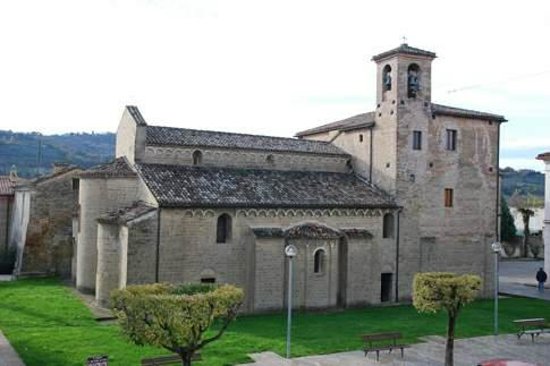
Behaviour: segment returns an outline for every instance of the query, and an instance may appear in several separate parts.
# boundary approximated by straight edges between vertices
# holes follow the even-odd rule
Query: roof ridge
[[[305,141],[313,143],[320,144],[330,145],[331,143],[327,141],[309,140],[305,140],[292,137],[275,136],[258,134],[243,133],[222,131],[213,130],[199,129],[179,127],[164,126],[152,125],[147,125],[147,128],[163,128],[179,130],[193,131],[211,133],[224,134],[238,136],[261,137],[295,141]]]

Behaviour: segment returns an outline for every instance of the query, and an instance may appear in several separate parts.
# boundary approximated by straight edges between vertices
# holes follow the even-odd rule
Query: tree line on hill
[[[0,175],[7,175],[14,165],[20,177],[31,178],[47,174],[51,171],[53,163],[65,163],[85,168],[112,160],[114,156],[115,134],[111,133],[71,133],[51,135],[43,135],[37,132],[23,133],[0,130]]]

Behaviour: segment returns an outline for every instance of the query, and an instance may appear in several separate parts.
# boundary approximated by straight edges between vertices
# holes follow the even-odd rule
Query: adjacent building
[[[69,278],[73,272],[73,248],[75,244],[72,227],[77,203],[73,185],[78,184],[77,176],[82,170],[76,167],[63,164],[55,164],[50,174],[31,180],[11,179],[10,194],[6,202],[6,221],[0,216],[3,226],[5,222],[6,238],[5,247],[16,251],[16,261],[13,273],[17,275],[55,275],[65,278]]]
[[[536,159],[543,161],[545,165],[545,189],[544,210],[543,231],[544,253],[544,269],[546,273],[550,273],[550,152],[546,152],[538,155]]]

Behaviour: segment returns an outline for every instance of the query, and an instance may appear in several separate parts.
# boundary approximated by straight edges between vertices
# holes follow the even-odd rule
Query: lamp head
[[[286,256],[290,258],[295,257],[297,254],[297,249],[294,245],[290,244],[286,246],[284,250]]]

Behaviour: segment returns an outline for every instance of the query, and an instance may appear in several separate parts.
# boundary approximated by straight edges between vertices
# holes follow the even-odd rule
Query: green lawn
[[[0,284],[0,329],[7,337],[28,366],[57,365],[83,365],[88,356],[109,354],[110,365],[118,366],[138,365],[141,357],[163,354],[161,350],[149,347],[137,347],[127,342],[120,334],[116,325],[106,325],[95,322],[85,305],[55,279],[34,279]],[[293,355],[297,356],[360,349],[359,334],[382,331],[397,330],[404,332],[407,342],[415,342],[421,335],[444,334],[446,327],[446,314],[420,315],[410,306],[390,307],[373,307],[339,312],[295,314],[293,324]],[[208,346],[203,351],[204,360],[198,365],[229,365],[248,361],[246,353],[271,350],[283,355],[285,351],[286,317],[282,314],[242,316],[234,322],[221,340]],[[531,299],[510,298],[500,300],[500,323],[502,332],[513,332],[512,319],[531,317],[550,317],[550,303]],[[467,337],[491,334],[493,329],[492,301],[479,301],[466,307],[460,316],[457,332],[459,337]]]

